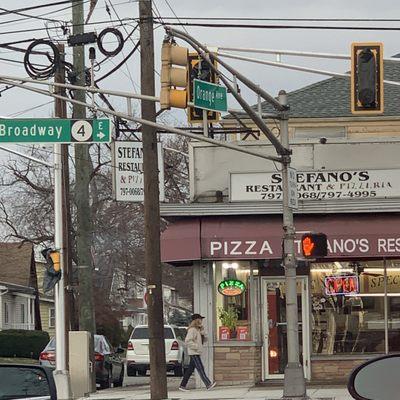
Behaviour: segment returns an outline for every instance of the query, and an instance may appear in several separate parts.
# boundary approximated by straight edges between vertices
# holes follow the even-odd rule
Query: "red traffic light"
[[[327,256],[327,236],[323,233],[307,233],[302,236],[301,243],[301,247],[302,253],[305,258],[319,258]]]

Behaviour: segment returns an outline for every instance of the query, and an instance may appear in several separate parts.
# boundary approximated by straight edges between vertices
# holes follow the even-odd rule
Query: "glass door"
[[[286,299],[285,282],[284,277],[262,277],[263,314],[264,362],[264,379],[282,379],[284,375],[284,370],[287,364],[287,331],[286,308]],[[297,284],[298,311],[299,331],[300,361],[304,367],[306,379],[310,377],[309,327],[308,298],[308,282],[307,277],[297,277]]]

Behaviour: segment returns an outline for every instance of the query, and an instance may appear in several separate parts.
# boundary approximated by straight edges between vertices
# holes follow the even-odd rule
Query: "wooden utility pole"
[[[162,279],[160,253],[160,221],[159,198],[159,181],[157,147],[157,132],[155,128],[143,124],[142,129],[144,182],[144,211],[145,233],[145,264],[148,299],[148,312],[150,363],[150,379],[151,399],[156,400],[167,399],[167,385],[165,352],[163,306]],[[155,96],[154,67],[154,50],[152,0],[139,0],[140,34],[141,62],[141,94]],[[142,118],[149,121],[156,121],[155,103],[150,101],[142,100],[141,104]]]
[[[92,339],[95,331],[95,322],[93,292],[93,271],[91,255],[92,229],[91,211],[89,201],[89,190],[91,165],[88,144],[78,143],[75,147],[75,169],[76,173],[75,194],[75,198],[77,210],[77,225],[76,242],[78,266],[79,316],[79,330],[87,331],[92,333]],[[85,58],[84,46],[73,46],[73,64],[76,75],[76,85],[82,86],[86,86],[85,71]],[[76,0],[73,5],[73,34],[75,35],[84,33],[84,9],[83,0]],[[86,109],[84,105],[73,104],[73,119],[86,119]],[[74,91],[75,99],[82,102],[86,102],[86,96],[85,91],[81,90]],[[93,340],[92,340],[90,352],[91,356],[91,360],[94,366],[94,359]],[[93,371],[92,378],[92,391],[96,391],[95,380],[95,375]]]

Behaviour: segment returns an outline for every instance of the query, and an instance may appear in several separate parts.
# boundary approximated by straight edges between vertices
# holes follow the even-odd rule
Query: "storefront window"
[[[395,261],[386,261],[387,279],[386,289],[387,297],[387,306],[385,310],[385,286],[384,261],[371,261],[367,262],[340,262],[321,264],[316,263],[311,266],[312,349],[313,354],[343,354],[382,353],[400,350],[400,264]],[[385,321],[385,312],[388,316]]]
[[[237,340],[242,341],[251,340],[250,303],[251,279],[250,262],[237,261],[214,262],[215,289],[216,295],[216,318],[217,328],[216,330],[217,340],[223,341],[230,340]],[[253,274],[257,275],[257,270],[253,270]]]

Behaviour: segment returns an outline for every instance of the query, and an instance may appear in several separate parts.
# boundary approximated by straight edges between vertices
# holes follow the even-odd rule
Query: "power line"
[[[54,101],[52,100],[47,102],[30,108],[17,112],[13,113],[8,115],[8,117],[15,117],[37,109],[50,104],[54,104]]]
[[[131,36],[136,29],[138,28],[139,24],[137,24],[130,36],[128,32],[128,31],[124,25],[122,27],[125,31],[128,36],[127,36],[131,41],[134,45],[133,49],[128,56],[129,57],[125,57],[125,55],[123,49],[121,51],[122,54],[125,58],[122,63],[118,64],[121,66],[125,63],[126,67],[129,77],[128,77],[132,83],[134,88],[137,86],[133,78],[130,70],[125,61],[135,52],[139,45],[139,41],[135,44],[132,39]],[[120,22],[122,23],[122,21],[114,6],[111,1],[109,2],[115,14]],[[114,70],[116,70],[115,67]]]
[[[92,22],[85,24],[68,24],[67,27],[70,28],[77,26],[98,25],[103,24],[116,23],[121,22],[121,25],[128,24],[128,21],[136,21],[137,23],[138,19],[136,18],[125,18],[122,20],[100,21]],[[17,30],[12,31],[0,32],[0,35],[16,34],[23,33],[31,32],[46,31],[50,30],[59,29],[60,28],[33,28],[29,29]]]
[[[27,21],[33,18],[34,19],[42,19],[46,21],[47,20],[51,22],[64,22],[65,24],[65,21],[59,20],[52,20],[45,18],[40,18],[38,17],[43,17],[47,15],[53,15],[54,17],[58,16],[56,14],[62,11],[68,10],[78,6],[79,4],[80,3],[76,3],[71,5],[67,7],[65,7],[38,15],[28,15],[26,16],[28,17],[15,20],[9,20],[1,22],[0,25],[7,24],[20,21],[24,21],[29,22]],[[115,6],[116,6],[127,4],[132,2],[130,1],[123,1],[125,2],[116,3]],[[82,4],[88,3],[92,0],[84,0]],[[107,7],[96,7],[97,10],[104,9]],[[23,15],[24,14],[18,13],[19,15]],[[61,15],[65,17],[65,14]]]
[[[7,15],[17,12],[29,11],[32,10],[41,8],[50,7],[58,5],[76,3],[74,2],[78,2],[81,0],[65,0],[46,4],[42,4],[34,6],[28,7],[12,10],[10,10],[0,13],[0,16]]]
[[[174,15],[178,21],[179,22],[181,22],[180,18],[177,15],[170,4],[168,0],[165,0],[165,1],[167,5]],[[186,28],[182,25],[182,27],[186,33],[189,33]]]
[[[160,17],[164,20],[200,20],[219,21],[217,20],[226,21],[291,21],[306,22],[310,21],[317,22],[377,22],[399,22],[400,19],[371,18],[270,18],[248,17],[187,17],[183,16],[179,17],[172,11],[175,17],[170,16],[166,16]],[[168,2],[167,0],[164,1]]]
[[[36,19],[49,22],[65,23],[65,21],[57,20],[39,16],[30,15],[23,13],[15,11],[13,11],[0,7],[0,11],[1,10],[25,17],[29,18],[30,19]]]
[[[177,26],[194,26],[198,27],[221,28],[233,28],[256,29],[287,29],[310,30],[350,30],[373,31],[400,31],[400,27],[370,27],[348,26],[330,26],[290,25],[276,25],[254,24],[239,24],[217,23],[192,23],[188,22],[174,23],[165,23],[159,22],[164,25]]]

